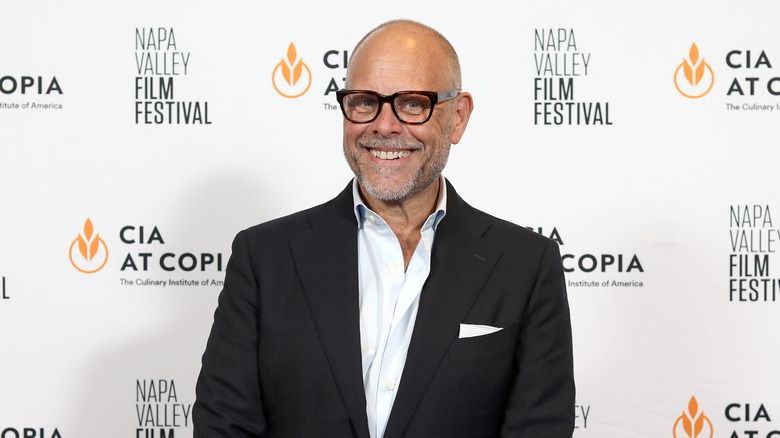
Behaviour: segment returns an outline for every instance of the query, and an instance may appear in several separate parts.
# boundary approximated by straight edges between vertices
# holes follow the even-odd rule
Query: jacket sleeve
[[[557,244],[550,240],[541,259],[536,279],[525,313],[522,317],[516,346],[514,376],[505,404],[504,419],[501,432],[501,437],[528,438],[568,438],[572,436],[574,425],[575,385],[574,387],[571,323],[561,259]]]
[[[258,306],[259,284],[253,273],[250,250],[247,242],[246,231],[241,231],[234,240],[231,257],[226,268],[226,277],[205,352],[202,358],[202,366],[196,388],[196,399],[193,410],[194,438],[233,437],[267,437],[267,424],[262,405],[258,370]]]

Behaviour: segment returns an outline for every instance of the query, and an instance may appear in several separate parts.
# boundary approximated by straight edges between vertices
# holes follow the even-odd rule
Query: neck
[[[392,201],[385,201],[372,197],[358,184],[360,194],[367,206],[383,218],[396,236],[400,244],[404,256],[405,268],[407,267],[421,236],[420,230],[429,216],[434,212],[437,204],[441,178],[437,178],[429,187],[407,199]]]

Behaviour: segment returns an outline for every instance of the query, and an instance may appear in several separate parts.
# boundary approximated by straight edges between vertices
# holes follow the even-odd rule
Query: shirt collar
[[[436,207],[435,211],[429,217],[423,227],[424,229],[432,220],[432,226],[435,232],[439,224],[446,214],[447,197],[446,180],[442,174],[439,178],[439,189]],[[354,210],[358,225],[358,229],[362,229],[367,216],[367,212],[371,212],[378,217],[380,216],[368,208],[363,201],[358,188],[357,178],[353,178],[353,182],[352,186]]]

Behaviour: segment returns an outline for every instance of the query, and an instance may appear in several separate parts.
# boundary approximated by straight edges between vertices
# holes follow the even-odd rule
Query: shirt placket
[[[385,270],[385,277],[389,279],[385,290],[384,299],[381,306],[384,315],[392,315],[391,317],[384,319],[385,323],[382,328],[382,340],[379,345],[385,345],[379,357],[374,359],[379,367],[377,374],[376,388],[377,420],[377,436],[381,437],[383,433],[395,395],[397,376],[399,345],[394,332],[398,322],[397,307],[404,283],[405,277],[403,266],[403,257],[400,245],[388,226],[384,225],[382,229],[382,238],[388,241],[395,241],[394,245],[383,246],[382,254],[384,259],[381,268]]]
[[[385,303],[393,308],[392,319],[387,334],[387,343],[381,358],[377,392],[377,406],[382,408],[379,412],[386,412],[388,417],[399,386],[407,353],[405,349],[412,334],[416,317],[422,283],[427,276],[428,265],[425,261],[428,257],[432,232],[429,219],[421,234],[421,239],[404,274],[402,266],[388,259],[387,268],[392,270],[392,296],[393,302]],[[378,436],[382,436],[387,420],[386,416],[378,425]],[[399,243],[396,249],[391,253],[391,257],[400,257],[403,264],[401,248]]]

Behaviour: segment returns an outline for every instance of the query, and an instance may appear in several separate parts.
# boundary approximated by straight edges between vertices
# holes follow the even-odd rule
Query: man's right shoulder
[[[311,215],[316,215],[319,210],[322,209],[324,204],[277,218],[252,226],[242,231],[250,238],[255,237],[262,237],[268,235],[286,235],[293,234],[297,232],[303,232],[312,228],[312,224]]]
[[[343,192],[336,197],[322,204],[288,215],[255,225],[240,232],[238,236],[245,234],[247,241],[262,241],[267,242],[280,239],[285,241],[295,235],[308,232],[318,226],[327,227],[346,221],[351,221],[357,224],[352,207],[351,191],[347,193]]]

